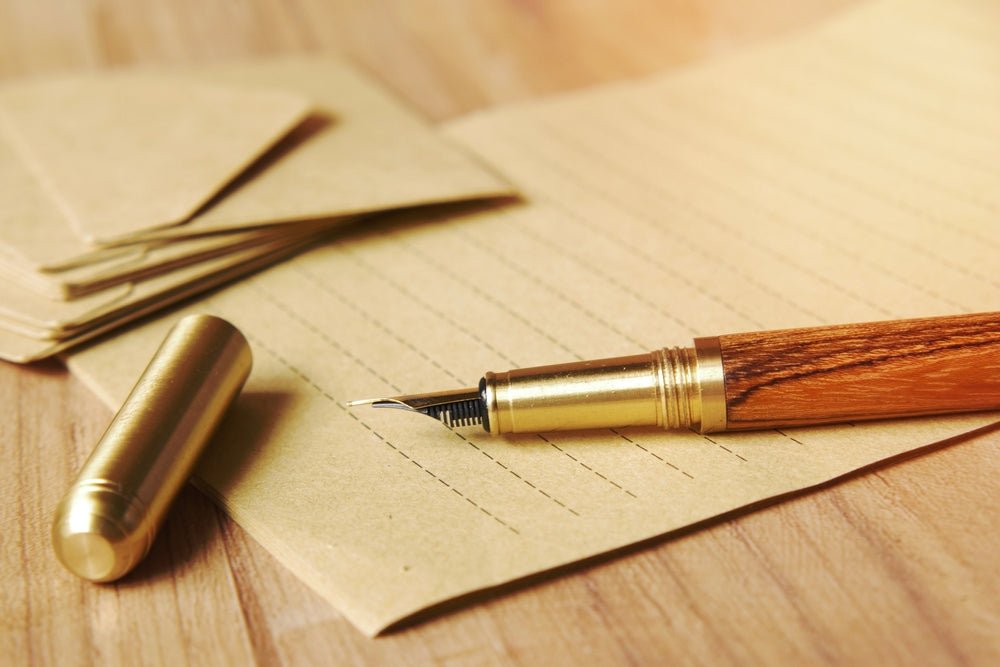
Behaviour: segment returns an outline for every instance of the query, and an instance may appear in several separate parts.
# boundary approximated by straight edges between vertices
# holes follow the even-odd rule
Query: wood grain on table
[[[114,585],[95,585],[76,579],[54,561],[47,532],[55,504],[112,415],[56,362],[26,367],[0,364],[0,397],[6,413],[0,421],[0,664],[556,664],[785,663],[996,664],[1000,658],[1000,481],[1000,431],[990,431],[757,511],[733,517],[474,601],[371,640],[360,633],[191,487],[183,492],[149,557],[126,579]],[[730,0],[564,2],[559,0],[235,1],[213,0],[0,0],[0,79],[148,63],[200,63],[283,53],[338,53],[360,65],[433,119],[446,119],[474,109],[662,70],[744,48],[752,42],[811,23],[855,3],[850,0],[760,1],[752,7]]]

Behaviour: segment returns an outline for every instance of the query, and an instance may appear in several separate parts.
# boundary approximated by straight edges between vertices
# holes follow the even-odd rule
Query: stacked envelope
[[[321,242],[335,227],[377,212],[419,205],[510,194],[506,184],[445,140],[385,92],[342,63],[328,60],[287,59],[222,66],[194,71],[128,71],[9,83],[0,88],[0,358],[23,363],[45,357],[187,296],[234,279]]]

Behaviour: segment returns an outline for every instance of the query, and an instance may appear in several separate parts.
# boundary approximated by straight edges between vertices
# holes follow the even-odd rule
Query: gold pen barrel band
[[[694,339],[699,396],[701,408],[701,419],[698,430],[702,433],[725,431],[728,427],[728,423],[725,378],[720,337],[714,336]]]
[[[718,338],[697,339],[693,348],[665,348],[647,354],[513,370],[502,373],[487,373],[484,380],[484,395],[490,432],[494,434],[540,432],[559,430],[654,425],[666,428],[693,428],[703,431],[724,429],[726,425],[725,394]]]

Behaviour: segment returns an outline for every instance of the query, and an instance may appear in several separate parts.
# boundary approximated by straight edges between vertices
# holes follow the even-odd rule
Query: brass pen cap
[[[223,415],[242,388],[252,365],[250,347],[240,332],[228,322],[214,316],[194,315],[184,318],[171,330],[56,509],[51,534],[56,557],[69,571],[87,580],[103,582],[115,580],[127,573],[146,555],[173,499],[189,477],[201,453]]]

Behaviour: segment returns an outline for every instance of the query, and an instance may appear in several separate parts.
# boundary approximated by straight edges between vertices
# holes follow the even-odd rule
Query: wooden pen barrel
[[[954,412],[1000,409],[1000,313],[981,314],[727,335],[719,337],[725,380],[727,428],[732,430],[864,420]]]

